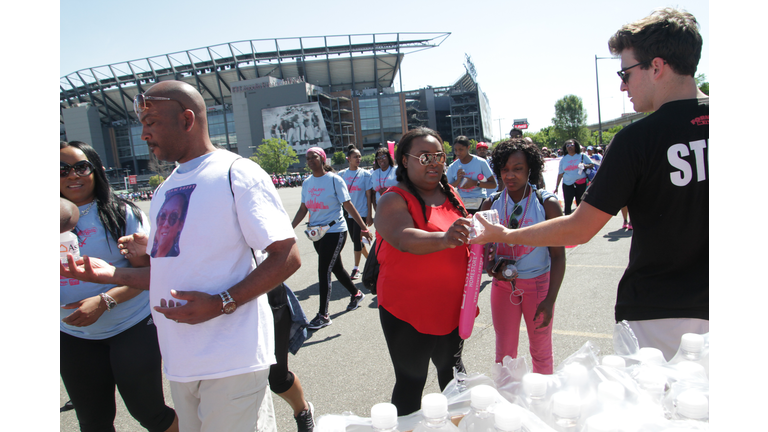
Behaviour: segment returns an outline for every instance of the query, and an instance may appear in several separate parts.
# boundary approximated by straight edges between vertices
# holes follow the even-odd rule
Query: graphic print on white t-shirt
[[[165,199],[155,221],[153,244],[151,254],[151,258],[172,257],[179,256],[180,252],[179,245],[192,193],[197,184],[191,184],[168,190],[165,195]]]

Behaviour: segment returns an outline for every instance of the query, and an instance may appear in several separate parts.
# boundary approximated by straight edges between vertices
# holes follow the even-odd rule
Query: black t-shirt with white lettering
[[[708,152],[709,122],[708,98],[668,102],[647,117],[626,127],[617,134],[607,148],[600,168],[582,200],[607,213],[614,215],[627,205],[633,228],[629,264],[619,283],[615,311],[615,320],[641,320],[671,318],[692,318],[709,319],[709,270],[709,187]]]

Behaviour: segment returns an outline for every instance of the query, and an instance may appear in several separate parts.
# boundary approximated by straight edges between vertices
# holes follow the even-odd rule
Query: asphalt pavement
[[[367,291],[359,279],[356,284],[366,295],[360,308],[350,312],[345,311],[350,298],[347,292],[334,278],[330,306],[331,326],[309,333],[309,337],[297,355],[289,355],[289,367],[300,379],[307,399],[315,405],[315,419],[321,415],[348,412],[369,418],[371,406],[380,402],[389,402],[394,381],[394,374],[379,321],[376,297]],[[608,222],[587,244],[566,248],[567,263],[565,277],[556,303],[553,324],[553,347],[556,366],[589,341],[604,355],[612,353],[612,336],[614,325],[614,306],[617,284],[627,264],[632,232],[621,229],[622,221],[620,214]],[[478,303],[480,310],[472,335],[465,343],[463,361],[469,373],[478,372],[490,376],[494,360],[495,338],[490,311],[490,278],[484,274]],[[312,319],[317,312],[319,303],[317,265],[317,257],[311,242],[303,233],[304,225],[295,228],[303,266],[285,282],[295,292],[308,318]],[[278,430],[289,432],[297,429],[289,405],[273,394]],[[117,431],[141,431],[145,430],[129,415],[117,392],[118,409],[115,425]],[[300,206],[301,188],[285,188],[278,192],[291,219]],[[79,431],[74,411],[60,413],[60,431]],[[348,240],[341,255],[346,269],[351,272],[354,260],[352,241]],[[531,365],[526,331],[522,325],[519,354]],[[440,392],[432,365],[424,393]],[[168,406],[173,406],[168,382],[164,380],[165,396]],[[60,407],[69,399],[64,386],[60,383]],[[149,214],[149,202],[138,202],[143,211]],[[548,189],[552,191],[554,181],[547,179]],[[440,269],[418,269],[418,271],[440,271]]]

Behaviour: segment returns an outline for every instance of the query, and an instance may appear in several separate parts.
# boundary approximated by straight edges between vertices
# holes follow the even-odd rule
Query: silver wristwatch
[[[100,293],[101,298],[103,299],[106,304],[108,312],[109,311],[111,311],[117,304],[115,300],[109,295],[106,293]]]
[[[230,314],[235,311],[237,307],[236,303],[228,292],[229,291],[224,291],[218,294],[222,300],[222,307],[221,311],[225,314]]]

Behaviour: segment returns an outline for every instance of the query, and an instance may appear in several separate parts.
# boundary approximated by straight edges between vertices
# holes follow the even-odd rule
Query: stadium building
[[[213,143],[245,157],[252,156],[264,138],[276,137],[288,141],[301,160],[294,169],[304,165],[304,151],[312,146],[321,146],[330,154],[354,142],[366,155],[388,141],[398,141],[409,128],[424,126],[437,130],[446,142],[461,134],[479,141],[491,141],[491,117],[488,99],[477,84],[475,69],[467,55],[466,72],[450,86],[395,92],[396,79],[402,88],[401,65],[405,54],[438,47],[451,33],[393,33],[378,34],[265,39],[234,42],[85,69],[65,75],[60,81],[61,141],[86,141],[98,151],[113,181],[122,183],[125,176],[137,175],[139,185],[145,184],[150,175],[167,169],[152,156],[141,136],[142,127],[133,111],[133,97],[158,82],[172,79],[184,81],[196,87],[206,100],[210,136]]]

